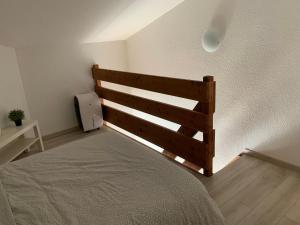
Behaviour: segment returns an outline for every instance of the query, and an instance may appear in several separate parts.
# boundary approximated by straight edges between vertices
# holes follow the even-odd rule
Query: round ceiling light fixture
[[[220,33],[217,30],[213,29],[209,29],[204,35],[202,39],[202,46],[206,52],[212,53],[216,51],[219,47],[221,43],[221,37]]]
[[[231,22],[236,6],[236,1],[238,0],[221,0],[219,4],[216,8],[215,12],[207,29],[202,38],[202,46],[204,50],[210,53],[216,52],[219,48],[223,41],[227,32],[228,27]]]

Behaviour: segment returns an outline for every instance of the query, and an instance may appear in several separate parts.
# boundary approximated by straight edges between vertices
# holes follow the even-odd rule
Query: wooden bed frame
[[[215,131],[213,128],[213,115],[215,111],[215,98],[216,84],[212,76],[205,76],[202,81],[197,81],[155,76],[101,69],[95,64],[92,68],[92,74],[96,84],[95,90],[99,97],[161,118],[180,124],[181,126],[177,132],[136,117],[106,105],[102,104],[103,114],[104,120],[148,141],[162,148],[173,156],[178,156],[195,165],[203,169],[205,176],[212,176],[213,172],[213,162],[215,143]],[[156,101],[105,88],[101,86],[101,81],[113,83],[160,93],[184,98],[199,101],[193,110],[190,110]],[[198,131],[203,133],[203,142],[193,138]]]

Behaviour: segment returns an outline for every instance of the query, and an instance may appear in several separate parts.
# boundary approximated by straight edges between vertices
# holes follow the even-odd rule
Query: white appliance
[[[93,130],[100,128],[103,124],[103,118],[101,105],[100,100],[98,96],[95,92],[90,92],[92,93],[80,94],[75,96],[75,107],[80,126],[83,130],[85,132]]]

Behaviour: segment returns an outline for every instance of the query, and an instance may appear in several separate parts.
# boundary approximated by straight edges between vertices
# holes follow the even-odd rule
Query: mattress
[[[171,162],[152,150],[110,129],[104,129],[100,134],[88,137],[24,159],[10,163],[0,168],[0,225],[119,225],[213,225],[224,225],[224,219],[216,205],[210,197],[202,184],[190,173]]]

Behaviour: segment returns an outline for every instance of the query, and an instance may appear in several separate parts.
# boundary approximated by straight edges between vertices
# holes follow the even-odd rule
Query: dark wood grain
[[[103,112],[104,120],[117,126],[148,141],[161,147],[168,150],[170,152],[187,160],[198,165],[205,167],[206,163],[204,160],[207,145],[195,139],[187,137],[164,127],[160,126],[118,110],[105,105],[103,105]]]
[[[207,115],[208,121],[210,123],[209,128],[210,126],[212,130],[213,128],[213,115],[215,111],[216,87],[216,82],[214,81],[212,76],[207,76],[205,77],[204,78],[204,82],[211,83],[212,85],[210,89],[209,90],[209,94],[212,101],[211,101],[207,103],[198,102],[194,108],[193,111],[199,112],[203,113]],[[178,132],[187,136],[192,137],[196,135],[198,131],[199,130],[195,129],[183,125],[179,128]]]
[[[215,111],[216,93],[216,83],[211,75],[203,78],[203,81],[196,81],[166,77],[155,76],[101,69],[95,64],[92,69],[93,77],[96,83],[96,91],[101,99],[105,99],[173,122],[182,125],[177,132],[172,131],[168,129],[107,106],[103,106],[104,119],[109,122],[163,148],[167,156],[173,158],[180,156],[186,160],[185,165],[196,170],[203,168],[205,177],[213,175],[213,158],[215,154],[215,131],[213,128],[213,115]],[[199,101],[193,110],[189,110],[152,100],[108,89],[101,87],[101,81],[104,81],[127,86],[189,99]],[[203,142],[196,140],[193,138],[198,131],[203,132]]]
[[[133,108],[138,110],[173,122],[196,130],[203,131],[209,131],[212,127],[212,123],[209,122],[209,117],[205,114],[171,105],[156,101],[132,95],[101,87],[96,87],[96,92],[100,97],[105,99],[128,107]]]
[[[204,168],[204,174],[207,176],[212,176],[213,170],[213,158],[215,155],[215,131],[213,128],[213,115],[215,111],[216,91],[216,84],[212,76],[207,76],[203,79],[205,83],[211,83],[212,85],[210,89],[209,87],[209,95],[212,100],[212,101],[205,103],[200,102],[195,106],[194,111],[201,112],[206,114],[208,118],[208,122],[210,125],[210,130],[206,131],[203,132],[203,142],[207,144],[208,147],[206,153],[205,151],[205,156],[206,168]],[[178,129],[178,133],[182,134],[188,137],[193,137],[197,134],[198,130],[183,125]]]
[[[100,80],[113,83],[132,87],[161,93],[184,98],[195,100],[202,102],[207,102],[212,101],[211,96],[209,96],[209,86],[212,84],[199,81],[172,78],[168,77],[164,77],[156,76],[125,72],[110,70],[101,69],[93,68],[93,78],[96,80]]]

